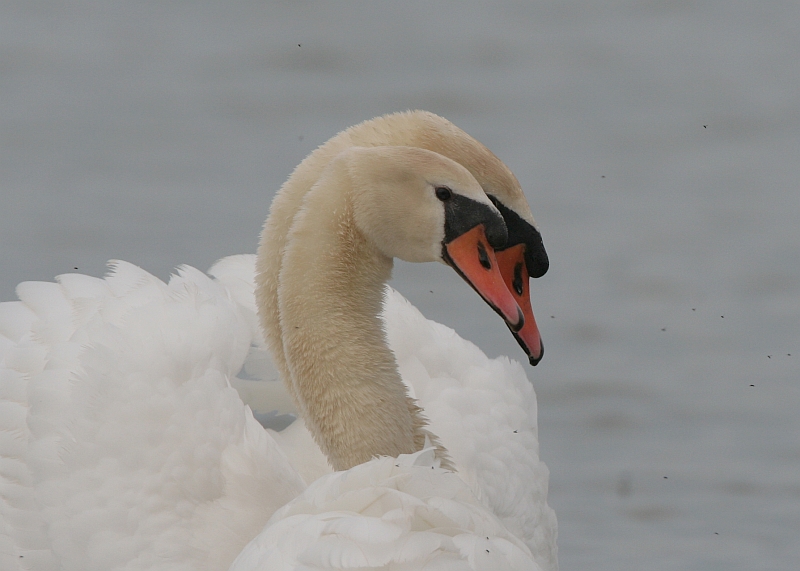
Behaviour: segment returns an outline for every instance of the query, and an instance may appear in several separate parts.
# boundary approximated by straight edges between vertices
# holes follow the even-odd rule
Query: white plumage
[[[519,183],[507,167],[479,143],[442,118],[422,111],[373,119],[338,134],[300,164],[273,201],[257,256],[233,256],[219,261],[207,275],[184,265],[167,285],[136,266],[116,261],[104,280],[70,273],[54,283],[20,283],[19,301],[0,304],[0,567],[4,570],[196,570],[273,571],[301,569],[556,569],[555,516],[546,501],[548,472],[538,457],[535,395],[520,365],[505,358],[492,360],[446,327],[430,322],[398,294],[385,287],[394,258],[450,263],[503,316],[535,363],[541,355],[540,339],[527,299],[527,276],[546,272],[548,260]],[[280,432],[293,418],[296,405],[305,415]],[[506,247],[502,265],[495,256],[494,247]]]
[[[281,433],[263,429],[231,385],[235,385],[265,412],[291,412],[283,387],[273,378],[258,328],[253,297],[253,255],[222,259],[207,275],[185,266],[166,284],[133,265],[116,261],[105,280],[78,275],[62,275],[56,283],[22,283],[17,290],[21,301],[0,304],[0,568],[5,570],[226,569],[237,556],[234,570],[381,568],[492,569],[556,569],[555,516],[546,502],[548,473],[538,458],[535,396],[520,365],[504,358],[491,360],[448,328],[426,320],[396,292],[388,291],[385,315],[389,338],[404,377],[458,467],[457,475],[438,468],[430,450],[396,459],[377,459],[344,472],[332,473],[300,420]],[[236,379],[241,370],[263,380]]]

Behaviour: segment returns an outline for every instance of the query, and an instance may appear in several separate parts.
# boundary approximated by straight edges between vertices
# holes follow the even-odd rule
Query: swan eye
[[[443,202],[449,201],[452,197],[452,192],[449,188],[445,187],[437,187],[435,190],[436,197]]]

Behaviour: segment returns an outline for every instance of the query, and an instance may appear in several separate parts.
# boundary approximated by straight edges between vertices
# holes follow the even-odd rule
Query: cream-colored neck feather
[[[435,153],[407,147],[355,148],[339,153],[306,195],[288,231],[277,284],[278,311],[261,306],[261,319],[273,330],[280,329],[287,383],[299,403],[309,429],[335,469],[346,469],[380,455],[396,456],[421,450],[427,438],[435,446],[444,466],[452,467],[436,437],[425,429],[426,421],[402,382],[393,353],[388,348],[380,316],[385,284],[391,276],[393,256],[412,261],[440,261],[444,227],[444,208],[434,195],[435,186],[446,185],[474,200],[488,202],[476,180],[463,167]],[[260,275],[256,285],[261,297],[266,284]],[[270,255],[262,248],[258,256]]]

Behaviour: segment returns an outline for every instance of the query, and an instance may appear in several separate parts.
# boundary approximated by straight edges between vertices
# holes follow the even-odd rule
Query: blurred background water
[[[800,562],[800,36],[800,4],[793,0],[449,2],[176,1],[154,2],[31,0],[0,5],[0,300],[12,299],[15,283],[73,271],[101,275],[109,258],[127,259],[165,279],[180,262],[205,269],[225,254],[253,252],[274,191],[308,152],[343,128],[382,113],[419,107],[443,115],[486,144],[514,170],[526,190],[552,260],[551,271],[533,284],[533,302],[547,347],[545,360],[528,374],[539,395],[541,456],[551,469],[551,504],[559,515],[560,562],[563,570],[791,570]],[[451,270],[398,263],[393,283],[431,318],[452,326],[492,355],[523,356],[504,327]]]

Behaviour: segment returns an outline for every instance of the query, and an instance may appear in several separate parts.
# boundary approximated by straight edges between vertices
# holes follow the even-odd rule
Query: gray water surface
[[[443,115],[489,146],[513,169],[525,188],[551,257],[551,271],[533,284],[534,308],[545,339],[546,358],[528,374],[539,395],[541,456],[551,469],[551,504],[557,512],[562,570],[794,570],[800,567],[800,33],[800,4],[793,0],[744,1],[338,2],[146,2],[0,2],[0,299],[12,299],[15,284],[75,270],[101,276],[107,259],[127,259],[164,278],[181,262],[205,269],[222,255],[253,252],[274,191],[308,152],[341,129],[381,113],[419,107]],[[452,326],[492,355],[523,356],[503,325],[448,268],[398,264],[394,284],[429,317]]]

